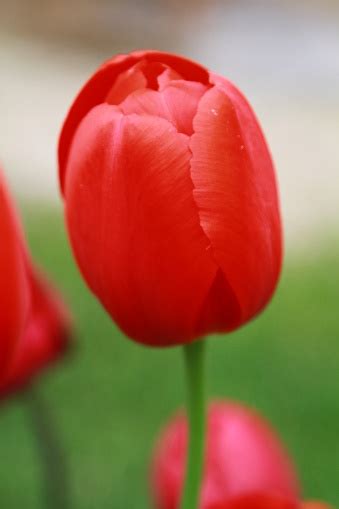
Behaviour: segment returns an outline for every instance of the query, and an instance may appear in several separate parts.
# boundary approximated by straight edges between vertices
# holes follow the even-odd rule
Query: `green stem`
[[[197,509],[199,504],[200,488],[202,478],[204,454],[205,428],[205,399],[204,382],[205,376],[204,371],[205,341],[200,340],[184,346],[187,384],[187,392],[189,431],[188,449],[185,484],[183,496],[181,505],[181,509]]]
[[[41,394],[31,387],[24,394],[24,398],[30,417],[32,430],[37,446],[37,450],[39,455],[44,478],[42,483],[44,494],[45,506],[49,509],[69,509],[71,506],[69,496],[69,485],[68,470],[64,452],[61,442],[55,428],[53,417]]]

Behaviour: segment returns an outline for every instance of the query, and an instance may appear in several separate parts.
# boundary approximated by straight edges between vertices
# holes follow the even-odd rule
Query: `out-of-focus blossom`
[[[293,508],[299,499],[299,489],[297,477],[291,460],[281,442],[267,422],[256,413],[237,403],[220,401],[210,405],[208,415],[208,423],[204,470],[201,492],[201,509],[218,508],[218,504],[239,503],[241,508],[246,497],[267,505],[276,500],[277,507]],[[167,424],[156,444],[151,467],[151,491],[156,509],[179,509],[185,469],[187,444],[187,420],[184,414],[180,413]]]
[[[33,265],[28,254],[13,203],[6,188],[3,176],[0,171],[0,305],[0,350],[1,354],[0,385],[0,396],[4,397],[31,382],[33,378],[63,354],[69,344],[70,336],[70,317],[60,297],[46,279]]]

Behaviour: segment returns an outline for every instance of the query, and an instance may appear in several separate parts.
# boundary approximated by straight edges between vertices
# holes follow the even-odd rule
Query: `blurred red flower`
[[[1,355],[0,372],[0,396],[5,397],[28,383],[47,366],[59,358],[69,344],[70,334],[70,317],[59,296],[47,281],[33,266],[28,255],[15,210],[5,185],[3,177],[0,172],[0,309],[0,351]]]
[[[204,474],[201,491],[201,509],[220,509],[226,507],[242,509],[250,499],[254,504],[252,509],[263,505],[260,509],[270,508],[275,509],[292,509],[299,499],[299,485],[293,464],[280,441],[268,423],[256,413],[237,403],[220,401],[209,405]],[[157,441],[151,465],[151,491],[155,507],[159,509],[179,509],[185,469],[187,440],[187,421],[184,413],[180,413],[167,424]]]
[[[183,344],[211,332],[229,331],[238,327],[260,312],[272,296],[280,271],[282,254],[280,213],[273,165],[267,145],[255,115],[243,95],[226,79],[183,57],[154,51],[140,51],[111,59],[98,69],[81,91],[70,109],[61,133],[59,147],[60,179],[65,201],[67,220],[72,246],[81,271],[89,286],[124,332],[136,341],[155,346]]]
[[[29,302],[29,291],[25,263],[22,251],[21,234],[16,215],[11,204],[0,172],[0,378],[2,373],[7,366],[23,330],[28,312]]]
[[[208,414],[206,455],[203,480],[201,490],[200,509],[332,509],[329,505],[322,502],[300,502],[299,493],[299,484],[294,466],[280,440],[268,423],[255,412],[237,403],[220,401],[210,404]],[[187,421],[184,413],[179,413],[165,426],[156,444],[151,464],[150,487],[155,509],[179,509],[185,470],[187,441]]]

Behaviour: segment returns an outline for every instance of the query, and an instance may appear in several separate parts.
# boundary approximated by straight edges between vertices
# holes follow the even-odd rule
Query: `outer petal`
[[[298,499],[298,484],[293,467],[283,447],[266,422],[253,412],[235,403],[218,402],[210,406],[208,417],[207,449],[201,499],[201,509],[207,508],[216,504],[223,504],[243,496],[264,493],[272,497],[287,499],[295,503]],[[156,447],[151,469],[151,488],[156,509],[178,509],[184,475],[187,438],[187,422],[184,416],[180,415],[169,423],[161,435]]]
[[[17,218],[5,186],[2,176],[0,172],[0,380],[3,371],[8,362],[23,329],[29,304],[28,291],[28,285],[25,272],[21,233],[18,225]]]
[[[191,172],[194,189],[194,198],[199,210],[201,225],[211,244],[211,250],[240,306],[241,312],[238,323],[233,323],[233,327],[240,325],[260,311],[270,298],[277,282],[281,264],[281,229],[278,199],[274,171],[270,155],[261,130],[251,108],[237,89],[224,80],[223,88],[214,87],[206,93],[200,101],[198,111],[193,124],[195,133],[192,137],[190,146],[192,151]],[[228,325],[225,321],[224,328]]]
[[[31,300],[29,315],[24,329],[5,377],[0,385],[0,396],[7,396],[27,384],[44,369],[57,360],[65,350],[68,345],[70,336],[70,318],[61,300],[52,287],[40,275],[33,271],[27,264],[27,272],[29,276]]]
[[[71,144],[76,130],[81,121],[92,108],[99,104],[104,102],[107,95],[119,75],[134,65],[142,60],[149,62],[161,62],[170,67],[185,79],[208,84],[209,80],[208,71],[198,64],[180,56],[154,51],[137,51],[127,55],[120,55],[108,61],[99,68],[81,90],[70,109],[63,126],[60,137],[58,154],[59,158],[59,169],[61,188],[63,190],[66,166]]]
[[[208,253],[208,242],[201,229],[192,193],[193,189],[189,171],[190,152],[188,148],[188,137],[177,133],[172,125],[165,120],[149,116],[124,116],[114,107],[102,104],[90,112],[79,128],[73,142],[68,165],[65,193],[67,219],[73,247],[80,267],[89,285],[121,328],[131,337],[145,343],[159,346],[180,343],[194,339],[197,315],[218,268]]]

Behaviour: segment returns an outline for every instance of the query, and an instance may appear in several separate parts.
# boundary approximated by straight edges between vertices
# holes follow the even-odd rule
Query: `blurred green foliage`
[[[28,238],[35,257],[59,285],[74,313],[76,328],[76,347],[67,360],[39,381],[39,389],[47,399],[65,445],[70,467],[74,509],[145,509],[150,507],[147,482],[149,458],[154,438],[162,424],[176,408],[184,403],[183,367],[180,348],[163,350],[147,349],[124,338],[86,288],[76,268],[69,249],[60,212],[47,208],[26,210]],[[208,351],[208,392],[210,396],[238,399],[254,406],[270,419],[287,444],[297,463],[306,496],[320,498],[338,506],[339,430],[339,309],[339,248],[327,245],[318,256],[310,253],[287,260],[279,289],[270,307],[260,318],[233,335],[210,339]],[[3,403],[0,416],[0,507],[6,509],[38,509],[44,507],[40,494],[41,473],[25,401],[21,397]]]

